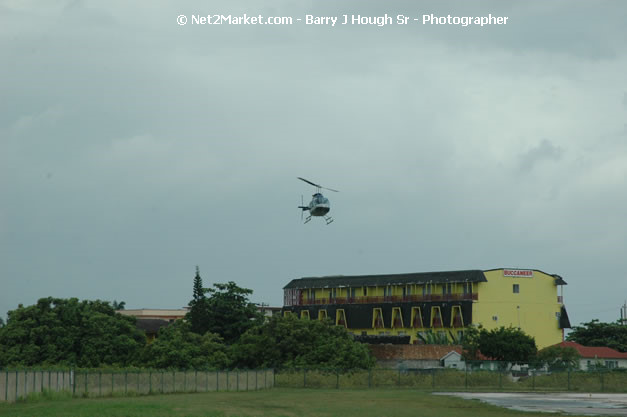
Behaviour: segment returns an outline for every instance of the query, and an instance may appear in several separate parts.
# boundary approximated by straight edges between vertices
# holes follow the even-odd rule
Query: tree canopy
[[[537,347],[533,338],[517,328],[507,327],[500,327],[489,331],[483,328],[471,328],[466,331],[463,346],[467,359],[478,359],[479,352],[483,355],[493,360],[501,361],[511,363],[527,363],[533,360],[537,352]]]
[[[155,368],[192,369],[222,369],[228,366],[229,361],[226,347],[220,337],[208,332],[202,335],[192,332],[190,323],[180,320],[169,326],[160,329],[158,336],[153,342],[148,345],[144,351],[142,365]]]
[[[217,283],[211,288],[199,290],[203,283],[198,275],[194,282],[194,299],[190,303],[191,309],[186,318],[192,323],[192,330],[200,335],[206,332],[214,333],[222,337],[226,344],[230,344],[234,342],[249,329],[261,323],[264,318],[253,303],[249,302],[248,298],[253,290],[238,287],[235,282]],[[209,293],[208,297],[203,294]]]
[[[343,327],[333,325],[330,321],[324,321],[301,319],[291,315],[286,317],[275,316],[260,326],[255,327],[247,331],[232,348],[233,366],[250,368],[265,367],[322,367],[347,369],[362,368],[371,368],[374,364],[374,359],[365,345],[353,340]]]
[[[203,285],[198,266],[196,268],[196,275],[193,282],[193,295],[192,299],[188,304],[190,308],[187,318],[191,325],[190,330],[201,335],[208,331],[209,323],[209,307],[205,293],[207,292]]]
[[[135,327],[135,318],[116,314],[110,303],[98,300],[94,301],[80,301],[76,298],[66,299],[48,297],[40,299],[35,305],[25,307],[20,305],[16,310],[9,311],[6,325],[0,328],[0,366],[13,365],[29,366],[43,364],[60,364],[84,367],[94,367],[103,365],[112,365],[127,366],[135,363],[138,358],[145,343],[145,335]]]
[[[580,355],[577,350],[571,347],[554,346],[550,346],[539,351],[537,355],[537,362],[540,366],[547,365],[550,371],[579,368],[579,363]]]
[[[627,352],[627,327],[618,323],[604,323],[597,320],[593,320],[585,324],[584,322],[582,326],[575,326],[567,336],[567,340],[575,342],[585,346],[592,346],[609,347],[622,352]]]

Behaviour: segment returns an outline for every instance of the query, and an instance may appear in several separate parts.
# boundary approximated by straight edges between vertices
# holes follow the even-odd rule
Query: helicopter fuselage
[[[330,207],[329,200],[320,193],[315,193],[313,197],[307,208],[311,216],[324,216],[330,211]]]

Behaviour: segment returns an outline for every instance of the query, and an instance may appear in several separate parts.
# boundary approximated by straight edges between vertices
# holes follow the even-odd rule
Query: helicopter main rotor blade
[[[322,187],[321,186],[310,181],[300,177],[296,177],[299,179],[309,184],[319,188],[324,188]]]
[[[335,192],[339,192],[338,190],[332,189],[325,187],[323,187],[310,181],[305,179],[301,177],[296,177],[299,179],[305,182],[318,188],[327,190]]]

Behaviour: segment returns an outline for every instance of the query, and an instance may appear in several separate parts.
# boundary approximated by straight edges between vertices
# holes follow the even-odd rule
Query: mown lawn
[[[0,403],[0,416],[5,417],[29,416],[46,417],[56,416],[61,417],[168,417],[225,416],[312,417],[421,417],[497,417],[504,416],[547,417],[542,413],[525,413],[503,409],[478,402],[451,397],[434,396],[427,393],[400,389],[344,390],[296,389],[274,389],[265,391],[158,395],[137,397],[32,399],[14,404]]]

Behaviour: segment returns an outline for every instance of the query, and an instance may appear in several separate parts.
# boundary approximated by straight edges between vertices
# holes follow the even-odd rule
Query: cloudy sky
[[[283,285],[302,276],[374,274],[510,267],[537,269],[561,275],[568,283],[563,292],[572,323],[616,320],[627,293],[627,4],[617,1],[338,1],[143,1],[0,0],[0,318],[9,310],[47,296],[126,301],[127,308],[181,308],[190,300],[196,264],[206,286],[231,280],[254,291],[252,301],[281,306]],[[297,206],[315,190],[296,177],[300,176],[341,191],[330,194],[334,223],[328,226],[318,218],[303,226]],[[192,15],[292,16],[293,25],[192,25]],[[306,25],[305,16],[382,16],[410,16],[408,25]],[[483,16],[508,16],[507,26],[422,25],[422,15]],[[188,17],[187,25],[176,24],[179,14]]]

